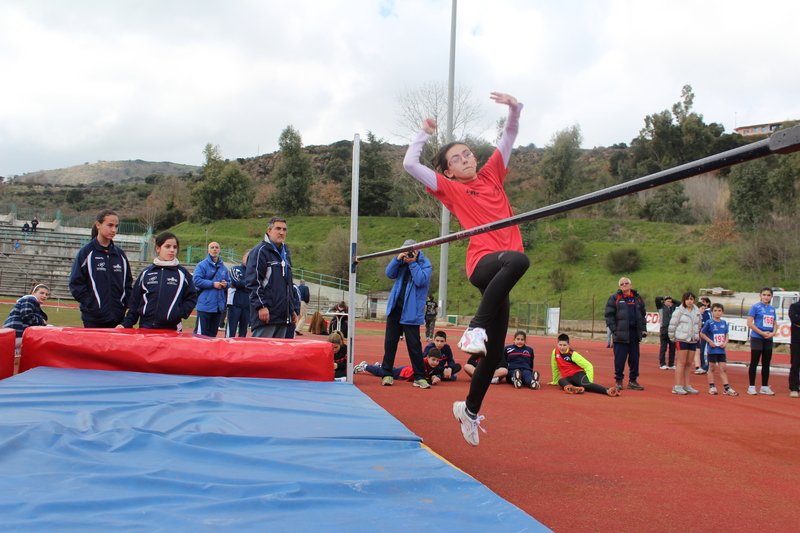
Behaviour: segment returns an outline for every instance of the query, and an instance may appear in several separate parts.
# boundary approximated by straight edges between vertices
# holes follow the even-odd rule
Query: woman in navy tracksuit
[[[98,216],[92,228],[92,240],[80,250],[73,264],[69,286],[72,295],[80,303],[81,317],[86,328],[112,328],[118,325],[123,319],[127,308],[133,281],[130,265],[123,250],[113,244],[113,240],[119,228],[119,219],[112,210],[103,210]]]
[[[197,295],[192,276],[176,259],[179,245],[177,237],[169,232],[163,232],[156,237],[155,246],[157,257],[153,260],[154,264],[142,270],[133,288],[131,299],[131,307],[127,315],[118,328],[130,328],[139,321],[141,329],[164,329],[175,330],[179,328],[182,319],[187,319],[197,303]]]

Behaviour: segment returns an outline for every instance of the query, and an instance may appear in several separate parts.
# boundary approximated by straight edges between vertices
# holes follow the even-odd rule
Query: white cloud
[[[42,0],[8,0],[0,4],[0,146],[0,175],[10,175],[98,160],[143,159],[199,164],[205,142],[219,143],[226,158],[244,157],[275,150],[280,132],[290,123],[302,133],[305,144],[325,144],[371,131],[392,142],[404,142],[393,134],[396,121],[395,98],[399,91],[433,81],[447,82],[451,5],[449,0],[349,0],[193,1],[49,2]],[[800,16],[800,5],[787,0],[761,2],[696,0],[648,1],[623,0],[547,2],[528,0],[461,0],[458,5],[456,78],[483,102],[489,123],[505,113],[487,97],[494,90],[509,92],[526,103],[518,143],[545,145],[555,131],[580,123],[587,146],[628,142],[639,132],[645,115],[666,109],[679,99],[682,85],[691,83],[696,94],[695,110],[727,126],[800,117],[800,103],[795,95],[800,57],[794,49],[793,28]]]

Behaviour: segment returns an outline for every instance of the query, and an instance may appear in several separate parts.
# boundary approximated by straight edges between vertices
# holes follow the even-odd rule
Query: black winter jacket
[[[605,310],[605,321],[613,336],[614,343],[629,343],[632,341],[639,342],[642,338],[642,334],[646,332],[646,311],[644,301],[635,289],[630,291],[635,299],[635,310],[633,318],[629,316],[629,306],[626,301],[621,289],[609,297]],[[630,339],[630,332],[633,328],[637,334],[637,339]]]
[[[170,266],[162,266],[152,265],[142,270],[133,288],[130,304],[130,310],[121,325],[127,328],[133,327],[139,320],[141,328],[150,329],[166,329],[175,330],[182,320],[188,318],[197,303],[197,294],[192,275],[182,265]]]

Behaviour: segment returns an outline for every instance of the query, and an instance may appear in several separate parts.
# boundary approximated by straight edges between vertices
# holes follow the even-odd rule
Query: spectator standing
[[[622,390],[626,360],[629,368],[629,380],[627,388],[634,390],[645,390],[638,383],[641,338],[646,337],[646,311],[644,302],[638,292],[632,289],[632,284],[630,278],[624,277],[619,280],[619,290],[610,296],[605,307],[605,321],[612,333],[615,370],[616,389]]]
[[[113,240],[119,228],[119,218],[113,210],[103,210],[98,215],[91,231],[92,240],[82,248],[74,260],[69,284],[70,292],[80,305],[81,317],[85,328],[115,328],[123,319],[127,309],[133,282],[131,270],[125,252],[114,244]]]
[[[254,247],[249,256],[249,265],[246,272],[246,286],[249,291],[250,301],[250,322],[253,337],[277,338],[285,338],[287,325],[296,321],[296,316],[294,302],[296,293],[293,288],[291,253],[285,242],[289,230],[285,218],[273,217],[270,221],[263,241]]]
[[[676,344],[669,337],[669,326],[672,315],[675,309],[673,299],[669,296],[664,296],[663,299],[660,297],[656,297],[656,306],[659,312],[660,336],[660,340],[661,344],[659,354],[660,370],[675,369]]]
[[[426,337],[426,341],[429,342],[433,340],[436,320],[438,313],[438,304],[435,300],[433,295],[429,295],[425,305],[425,317]]]
[[[299,316],[301,306],[300,303],[300,295],[298,286],[295,284],[292,285],[293,297],[293,310],[296,317]],[[288,324],[286,329],[285,338],[291,339],[295,338],[296,328],[296,318],[294,322]]]
[[[727,371],[726,347],[728,343],[728,325],[726,321],[721,318],[724,312],[724,308],[721,303],[716,303],[711,306],[712,317],[709,321],[705,322],[701,330],[701,338],[705,340],[708,346],[708,353],[709,369],[707,375],[709,386],[709,394],[717,395],[718,391],[714,382],[714,375],[715,369],[718,364],[720,376],[723,384],[723,395],[738,396],[738,393],[730,387],[727,375]]]
[[[709,368],[708,359],[708,345],[701,335],[698,345],[698,349],[696,353],[694,361],[695,367],[695,374],[706,374]],[[706,322],[712,318],[711,311],[711,300],[705,296],[699,299],[698,307],[701,313],[701,327],[706,324]]]
[[[422,251],[402,252],[388,264],[385,272],[387,277],[395,280],[391,290],[387,306],[386,331],[384,340],[383,375],[382,385],[389,386],[393,384],[393,367],[400,337],[404,336],[414,376],[414,385],[426,390],[430,385],[426,378],[425,365],[421,345],[419,327],[424,323],[425,301],[430,283],[432,265]],[[410,239],[403,243],[403,247],[412,245],[417,242]]]
[[[689,385],[689,379],[692,369],[692,365],[699,340],[702,325],[701,310],[695,305],[695,295],[691,292],[685,292],[682,298],[681,306],[675,310],[670,321],[669,330],[670,339],[676,343],[677,351],[675,377],[675,384],[671,393],[682,395],[700,393]]]
[[[308,309],[308,305],[310,302],[310,292],[306,284],[305,280],[301,279],[298,283],[298,290],[300,298],[300,312],[297,319],[296,328],[296,335],[303,335],[302,330],[306,321]]]
[[[750,340],[751,350],[751,359],[749,369],[749,385],[747,393],[751,395],[761,394],[768,395],[776,395],[769,387],[770,366],[773,349],[773,338],[775,334],[776,320],[776,309],[770,304],[773,294],[772,289],[768,287],[763,287],[760,293],[760,301],[752,306],[748,314],[747,325],[751,330]],[[759,360],[762,366],[761,375],[761,389],[756,393],[755,381]]]
[[[138,321],[141,329],[154,329],[181,330],[181,322],[189,317],[197,302],[197,295],[191,273],[178,263],[177,254],[180,246],[177,238],[172,232],[162,232],[155,238],[155,257],[152,264],[142,270],[133,288],[130,301],[130,308],[125,318],[117,328],[132,328]]]
[[[229,272],[231,280],[231,286],[228,297],[228,315],[227,332],[226,336],[230,338],[237,336],[238,329],[238,337],[246,337],[250,318],[250,305],[249,292],[245,285],[247,261],[250,250],[247,250],[243,255],[242,260],[242,264],[232,267]]]
[[[197,319],[194,333],[211,337],[217,336],[220,323],[227,305],[227,289],[230,283],[230,273],[220,257],[220,245],[216,242],[211,242],[208,246],[208,256],[196,266],[194,272],[194,282],[199,293],[197,303]]]
[[[30,225],[32,234],[37,232],[37,228],[39,224],[39,222],[35,216],[32,220]]]
[[[788,311],[791,327],[790,359],[791,363],[789,375],[789,381],[790,397],[795,398],[800,398],[800,300],[790,305]]]

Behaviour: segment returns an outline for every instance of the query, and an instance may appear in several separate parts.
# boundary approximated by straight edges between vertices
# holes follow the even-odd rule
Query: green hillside
[[[756,290],[764,284],[779,284],[790,288],[797,282],[778,278],[765,280],[755,279],[741,269],[737,250],[733,245],[713,247],[703,242],[706,226],[598,219],[562,219],[539,223],[533,231],[535,244],[527,250],[532,266],[512,294],[512,314],[516,313],[519,305],[529,302],[561,302],[563,319],[591,319],[593,296],[595,300],[595,315],[601,312],[607,298],[617,287],[617,281],[623,274],[611,274],[605,263],[610,251],[626,247],[636,248],[640,254],[640,268],[634,272],[626,272],[651,308],[656,295],[670,294],[677,297],[684,291],[716,286],[742,291]],[[408,237],[420,241],[438,236],[438,227],[423,219],[411,218],[361,217],[359,231],[359,255],[397,247]],[[267,220],[223,220],[207,227],[184,223],[171,229],[180,237],[182,250],[189,246],[205,247],[207,239],[218,241],[224,248],[232,246],[239,255],[263,238]],[[287,242],[292,250],[295,267],[320,272],[320,255],[325,253],[327,236],[335,227],[349,228],[349,217],[295,217],[288,219],[289,231]],[[450,246],[448,312],[452,314],[473,314],[479,295],[466,279],[465,266],[466,241],[460,241]],[[391,283],[383,274],[388,258],[363,261],[359,266],[358,281],[369,284],[373,290],[390,289]],[[583,253],[575,261],[563,262],[561,250],[564,242],[573,235],[586,245]],[[438,283],[439,247],[424,250],[434,266],[434,287]],[[551,273],[560,268],[566,279],[564,291],[555,290],[550,280]]]

